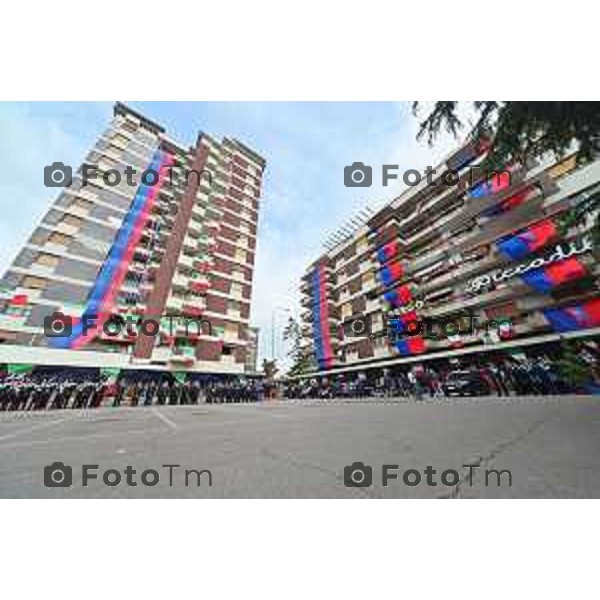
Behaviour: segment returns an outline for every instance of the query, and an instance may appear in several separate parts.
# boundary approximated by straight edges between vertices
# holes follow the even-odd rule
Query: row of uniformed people
[[[154,405],[178,405],[227,402],[241,402],[258,401],[263,399],[263,387],[259,382],[243,381],[227,382],[221,381],[203,382],[199,381],[180,383],[173,381],[159,382],[155,380],[137,381],[123,381],[111,384],[100,380],[73,379],[56,377],[14,377],[10,376],[0,380],[0,410],[32,410],[78,408],[94,408],[101,405],[123,406]]]

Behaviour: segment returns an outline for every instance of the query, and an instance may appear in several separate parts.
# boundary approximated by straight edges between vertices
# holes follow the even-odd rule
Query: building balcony
[[[179,257],[179,264],[180,264],[191,269],[194,269],[194,265],[195,259],[191,256],[182,252]]]
[[[86,219],[88,216],[90,211],[86,208],[84,208],[77,206],[71,205],[65,209],[65,211],[76,216]]]
[[[192,290],[197,293],[201,294],[207,291],[210,287],[210,283],[208,277],[204,274],[196,274],[193,279],[188,280],[188,288]]]
[[[199,245],[205,246],[213,242],[214,242],[214,238],[206,233],[202,233],[198,236],[197,241]]]
[[[181,311],[183,315],[194,317],[201,317],[206,309],[206,302],[202,299],[187,299],[182,305]]]
[[[239,336],[237,331],[233,331],[225,330],[223,334],[222,338],[224,342],[233,343],[239,343],[244,341],[239,339]]]
[[[220,230],[220,224],[217,220],[213,219],[210,219],[204,223],[204,228],[207,233],[213,235],[217,234]]]
[[[346,301],[352,296],[348,290],[340,292],[338,301],[341,303]]]
[[[203,224],[197,220],[203,221],[206,211],[206,210],[202,205],[196,202],[192,209],[192,222],[196,225],[200,226]]]
[[[196,271],[200,273],[204,274],[208,273],[213,265],[213,261],[212,257],[204,256],[202,258],[194,260],[192,268]]]
[[[180,288],[187,289],[188,286],[190,281],[189,277],[185,276],[180,273],[176,273],[173,278],[172,281],[172,287],[176,287]]]
[[[122,325],[117,335],[108,335],[101,327],[99,330],[97,335],[98,339],[104,342],[120,344],[133,344],[137,341],[136,327],[130,327],[128,332],[126,327]],[[110,330],[116,332],[117,330],[111,327]]]
[[[179,364],[185,365],[189,365],[194,364],[196,360],[194,347],[189,347],[179,348],[175,346],[171,350],[169,356],[169,362]]]
[[[301,333],[306,336],[312,336],[313,328],[311,324],[306,324],[301,327]]]
[[[250,301],[245,298],[244,299],[243,293],[241,289],[234,289],[232,288],[230,292],[230,297],[236,300],[241,301]]]
[[[152,260],[147,266],[146,268],[149,275],[155,275],[158,271],[161,263],[156,260]]]
[[[248,283],[248,281],[245,276],[245,273],[242,271],[235,270],[228,276],[232,279],[237,282],[242,283]]]
[[[393,356],[391,351],[389,347],[385,345],[381,346],[376,346],[374,349],[374,358],[379,359],[390,358]]]
[[[301,300],[301,305],[307,308],[311,306],[312,306],[313,300],[312,296],[306,295],[308,296],[303,296]]]
[[[198,246],[198,241],[189,235],[184,236],[183,245],[183,249],[188,251],[192,253],[196,251]]]
[[[195,219],[193,215],[189,222],[188,229],[188,233],[193,236],[197,237],[201,235],[203,230],[203,225],[202,221]]]
[[[240,319],[241,317],[241,313],[239,309],[231,309],[231,308],[227,310],[227,316],[236,319]]]
[[[39,276],[45,278],[50,277],[53,275],[55,267],[48,267],[48,266],[32,264],[28,269],[29,273],[33,275]]]
[[[145,264],[136,261],[134,262],[132,261],[128,266],[128,271],[134,273],[138,274],[142,274],[146,271],[147,267]]]
[[[152,356],[152,361],[159,362],[167,362],[172,354],[170,346],[161,346],[153,349]]]
[[[380,298],[376,298],[374,299],[368,299],[366,302],[365,312],[371,312],[379,310],[382,308],[382,302]]]
[[[167,300],[166,307],[167,311],[179,314],[183,306],[184,301],[183,298],[177,297],[171,295]]]
[[[351,363],[355,362],[359,359],[359,355],[358,352],[347,352],[345,356],[345,363]]]
[[[220,362],[221,364],[230,365],[235,365],[236,363],[235,356],[232,354],[228,355],[222,355],[220,358]]]
[[[70,236],[75,236],[79,231],[79,227],[75,226],[68,225],[65,223],[58,223],[55,227],[56,231],[64,234]]]

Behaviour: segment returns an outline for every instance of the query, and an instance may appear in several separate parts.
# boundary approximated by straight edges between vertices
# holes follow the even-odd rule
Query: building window
[[[128,137],[120,133],[117,133],[113,135],[111,139],[111,143],[119,145],[119,144],[126,145],[127,145],[129,141]]]
[[[37,255],[33,264],[36,266],[40,266],[54,269],[59,263],[59,257],[48,254],[41,253]]]
[[[71,203],[70,207],[73,208],[88,212],[92,209],[93,205],[94,204],[90,201],[79,198],[77,198]]]
[[[71,239],[69,236],[60,233],[54,232],[48,238],[47,243],[48,243],[60,246],[67,247]]]
[[[22,287],[33,289],[41,289],[39,290],[45,289],[47,284],[47,280],[40,278],[32,276],[25,276],[21,283]]]
[[[574,155],[558,163],[549,169],[548,173],[552,179],[556,180],[568,174],[577,168],[577,163],[576,156]]]
[[[78,228],[82,226],[83,220],[80,218],[69,214],[63,216],[59,223],[61,225],[66,225],[71,227]]]

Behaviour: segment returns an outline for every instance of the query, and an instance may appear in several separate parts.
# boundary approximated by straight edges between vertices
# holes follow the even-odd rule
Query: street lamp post
[[[289,308],[279,306],[275,306],[272,310],[271,315],[271,355],[273,360],[277,359],[276,358],[275,353],[275,315],[278,310],[282,311],[286,313],[291,314],[291,312]]]

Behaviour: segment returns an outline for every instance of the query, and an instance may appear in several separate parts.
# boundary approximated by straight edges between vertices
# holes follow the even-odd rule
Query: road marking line
[[[94,439],[107,438],[115,438],[115,431],[106,431],[97,433],[90,433],[83,435],[77,435],[63,436],[55,438],[49,438],[41,440],[17,440],[0,446],[0,450],[3,451],[20,447],[33,447],[56,444],[64,445],[70,442],[75,442],[82,441],[86,442]],[[150,429],[146,427],[140,429],[130,429],[118,432],[119,435],[126,436],[130,436],[136,434],[140,434],[147,435],[151,433],[165,433],[164,427]]]
[[[51,426],[69,420],[66,416],[63,418],[59,419],[37,425],[20,430],[0,437],[0,442],[5,440],[14,438],[19,436],[24,433],[28,433],[33,431]]]
[[[156,416],[169,426],[174,429],[178,429],[176,423],[167,417],[162,414],[158,409],[154,408],[153,407],[152,411]]]

